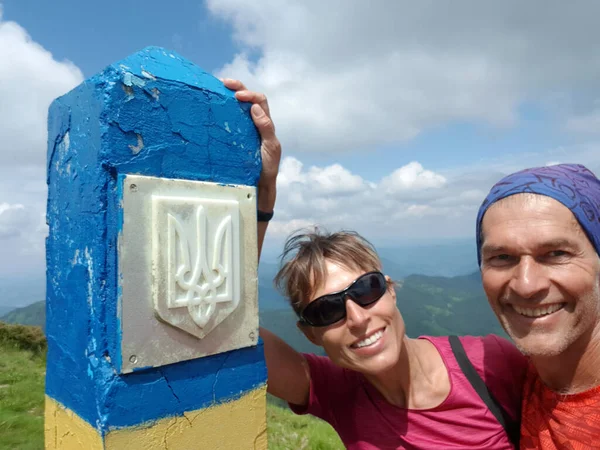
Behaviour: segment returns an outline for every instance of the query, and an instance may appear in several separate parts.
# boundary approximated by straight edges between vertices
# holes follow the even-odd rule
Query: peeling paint
[[[146,81],[136,76],[129,72],[127,72],[123,74],[123,83],[124,85],[129,87],[136,86],[142,88],[146,85]]]
[[[131,86],[124,83],[123,84],[123,89],[127,97],[126,101],[129,101],[133,99],[135,95],[134,96],[134,91],[132,87]]]
[[[144,76],[144,77],[152,80],[156,80],[156,77],[150,73],[142,69],[141,72],[142,76]]]
[[[134,155],[137,155],[144,147],[143,139],[141,135],[139,134],[137,134],[137,146],[129,145],[129,147]]]
[[[78,263],[79,263],[79,249],[76,249],[75,252],[73,259],[71,261],[71,265],[73,266]]]

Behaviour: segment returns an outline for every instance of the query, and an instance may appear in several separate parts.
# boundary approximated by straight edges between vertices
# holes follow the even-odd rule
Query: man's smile
[[[557,312],[565,307],[566,303],[552,303],[554,304],[539,305],[532,307],[526,307],[520,306],[513,304],[509,305],[520,315],[530,318],[538,318],[545,317]]]

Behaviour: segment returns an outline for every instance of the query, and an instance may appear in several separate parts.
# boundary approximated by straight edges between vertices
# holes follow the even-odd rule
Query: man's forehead
[[[550,250],[563,249],[578,250],[581,246],[578,239],[574,239],[574,235],[558,235],[554,236],[550,235],[535,235],[529,238],[517,235],[504,235],[500,236],[493,236],[483,243],[481,250],[483,254],[489,254],[502,252],[512,250],[516,248],[526,248],[530,250]]]
[[[516,220],[525,219],[529,219],[535,216],[543,217],[547,220],[552,221],[563,222],[567,221],[580,229],[580,225],[577,219],[570,209],[556,199],[544,195],[531,193],[520,193],[500,199],[490,206],[484,215],[482,221],[482,225],[486,223],[486,218],[490,216],[503,216],[507,218],[512,218]]]
[[[500,199],[490,206],[489,209],[501,207],[508,208],[517,206],[518,207],[523,205],[538,206],[543,206],[552,204],[562,206],[560,207],[567,208],[562,203],[555,199],[546,195],[536,193],[526,192],[524,193],[518,193]]]
[[[543,195],[528,193],[523,193],[504,198],[489,207],[482,219],[481,236],[481,243],[485,242],[486,236],[491,234],[505,240],[516,231],[523,233],[525,229],[529,229],[531,235],[547,240],[555,241],[561,239],[566,240],[575,233],[576,235],[585,234],[575,215],[564,205],[555,199]],[[565,234],[564,238],[560,234]]]

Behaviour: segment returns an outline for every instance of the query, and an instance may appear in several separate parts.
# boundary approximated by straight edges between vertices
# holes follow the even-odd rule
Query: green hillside
[[[0,450],[42,450],[43,444],[44,381],[46,341],[40,328],[0,323]],[[343,449],[340,439],[335,432],[327,423],[310,416],[297,416],[287,409],[281,407],[279,402],[269,401],[267,411],[269,450],[310,449],[332,450]]]
[[[412,275],[404,279],[397,291],[397,303],[406,323],[407,333],[412,337],[423,335],[484,335],[492,333],[505,336],[504,332],[491,309],[482,286],[479,271],[470,275],[447,278]]]
[[[39,301],[24,307],[15,309],[9,312],[0,318],[1,321],[8,323],[26,325],[39,326],[45,329],[45,301]]]

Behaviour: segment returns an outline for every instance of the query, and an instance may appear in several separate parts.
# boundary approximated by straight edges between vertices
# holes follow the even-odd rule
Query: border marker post
[[[261,169],[259,137],[249,114],[249,104],[241,104],[222,83],[177,54],[151,46],[107,68],[57,100],[50,106],[48,148],[47,326],[48,350],[46,385],[45,444],[47,449],[152,449],[165,448],[266,449],[266,368],[258,328],[256,223],[256,185]]]

